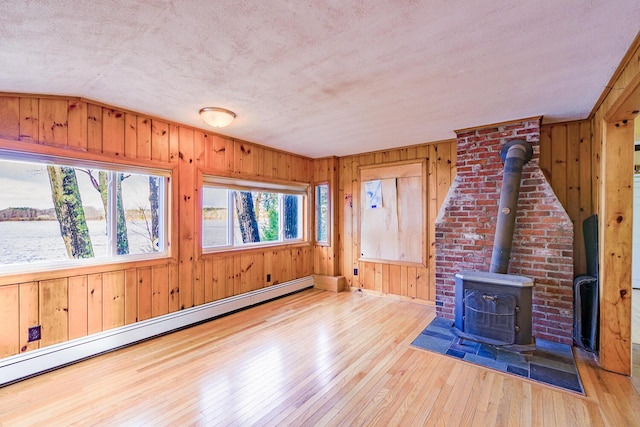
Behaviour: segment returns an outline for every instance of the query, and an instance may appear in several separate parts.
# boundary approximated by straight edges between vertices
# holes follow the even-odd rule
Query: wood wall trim
[[[640,110],[640,61],[632,60],[640,56],[640,33],[634,41],[590,115],[593,133],[592,148],[592,180],[594,208],[599,215],[600,227],[600,327],[599,363],[602,368],[627,375],[631,372],[631,345],[630,341],[631,319],[631,288],[630,284],[632,240],[630,224],[633,208],[632,184],[633,164],[633,118],[635,110]]]
[[[176,172],[175,165],[171,163],[151,160],[140,161],[140,160],[117,155],[112,153],[98,154],[71,147],[61,147],[45,145],[31,142],[20,142],[0,137],[0,149],[4,149],[27,154],[34,154],[54,157],[62,159],[69,159],[107,164],[111,164],[135,167],[141,167],[147,169],[161,169]]]
[[[633,156],[629,155],[629,142],[633,140],[633,123],[618,123],[605,123],[602,166],[602,173],[604,177],[600,206],[602,210],[599,227],[600,287],[600,364],[605,369],[627,375],[631,375],[631,298],[632,294],[631,281],[632,240],[633,196]]]
[[[632,60],[640,49],[640,31],[638,33],[629,47],[625,55],[611,77],[608,83],[592,109],[588,118],[591,119],[595,116],[596,112],[600,109],[605,101],[609,96],[626,69],[630,64]]]
[[[627,86],[627,90],[613,102],[609,110],[605,115],[604,119],[609,122],[633,121],[640,111],[640,74],[639,72]]]

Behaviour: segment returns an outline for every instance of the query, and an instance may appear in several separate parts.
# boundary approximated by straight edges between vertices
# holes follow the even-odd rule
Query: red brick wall
[[[533,333],[535,337],[568,344],[572,344],[573,310],[572,284],[573,280],[573,224],[539,168],[539,146],[540,120],[529,120],[520,122],[460,132],[457,136],[457,175],[436,221],[436,307],[438,316],[454,319],[454,273],[463,270],[489,271],[503,172],[503,164],[499,154],[501,147],[511,139],[523,139],[530,143],[534,151],[533,158],[523,168],[516,223],[508,273],[534,278],[533,301]]]

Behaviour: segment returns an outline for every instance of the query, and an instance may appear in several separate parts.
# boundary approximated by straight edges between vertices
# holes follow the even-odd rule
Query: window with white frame
[[[305,205],[307,198],[307,187],[303,185],[288,185],[256,182],[217,177],[209,177],[205,176],[203,180],[202,199],[202,246],[204,251],[209,251],[301,241],[305,240]]]
[[[329,184],[327,183],[315,185],[315,208],[316,230],[316,242],[323,244],[329,244]]]
[[[0,273],[29,270],[35,268],[57,268],[92,263],[115,262],[164,256],[168,251],[167,193],[170,171],[132,167],[0,150],[0,269]]]

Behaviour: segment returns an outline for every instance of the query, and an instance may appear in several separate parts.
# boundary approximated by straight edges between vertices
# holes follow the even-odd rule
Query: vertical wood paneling
[[[120,111],[108,108],[103,108],[103,151],[105,154],[118,155],[124,155],[125,151],[125,114]]]
[[[276,258],[277,251],[266,251],[263,255],[263,268],[262,275],[265,279],[265,285],[268,286],[272,284],[274,280],[277,280],[275,272]],[[267,275],[270,275],[270,280],[271,281],[267,282]]]
[[[196,261],[194,264],[194,292],[193,296],[194,306],[204,304],[205,300],[205,288],[204,269],[204,265],[203,261]]]
[[[359,226],[360,216],[360,177],[359,170],[360,164],[358,159],[354,157],[351,163],[351,174],[352,178],[351,183],[351,217],[343,219],[346,221],[351,221],[352,237],[352,241],[349,243],[345,242],[345,244],[350,244],[352,248],[351,270],[354,274],[353,280],[355,283],[351,286],[362,287],[362,276],[355,277],[355,273],[355,269],[359,269],[360,247],[360,230]]]
[[[137,290],[138,300],[137,315],[138,321],[145,320],[151,318],[152,314],[152,275],[151,268],[148,267],[144,268],[139,268],[137,274],[137,279],[138,283]]]
[[[169,282],[170,286],[169,295],[169,312],[177,312],[180,308],[180,300],[179,293],[180,295],[179,276],[179,267],[177,263],[172,263],[168,265],[169,273]]]
[[[102,274],[90,274],[88,277],[88,333],[91,334],[103,331],[103,301],[102,278]]]
[[[68,324],[68,282],[67,278],[56,279],[41,281],[39,285],[40,316],[41,334],[41,339],[40,343],[43,347],[65,341],[69,339]]]
[[[103,130],[102,127],[102,107],[92,104],[87,104],[87,150],[92,152],[101,153],[102,149]]]
[[[295,273],[293,272],[292,259],[292,253],[295,249],[282,249],[276,252],[273,252],[274,256],[273,261],[273,267],[271,271],[275,271],[275,277],[272,277],[272,283],[281,283],[297,278]]]
[[[257,163],[257,159],[255,159],[254,151],[252,145],[238,141],[234,141],[234,172],[241,175],[246,176],[255,175],[254,168],[254,163]]]
[[[238,283],[240,282],[236,280],[239,278],[239,269],[236,269],[236,262],[234,257],[225,257],[225,274],[226,278],[225,283],[225,296],[230,297],[228,296],[236,295],[236,288]],[[238,264],[239,267],[239,261]]]
[[[431,268],[424,268],[418,267],[416,270],[416,298],[426,301],[435,301],[435,282],[430,280],[430,272],[435,270]]]
[[[594,212],[592,208],[592,191],[591,180],[593,176],[591,141],[591,125],[587,120],[568,123],[545,125],[541,126],[540,166],[559,199],[564,198],[563,205],[574,225],[574,274],[586,274],[586,263],[584,241],[582,227],[583,221]]]
[[[212,260],[212,277],[211,279],[213,291],[213,300],[217,300],[222,299],[227,297],[227,283],[226,266],[227,262],[226,258],[217,257]]]
[[[0,137],[9,139],[18,140],[20,136],[20,98],[16,97],[0,97]]]
[[[578,209],[579,216],[575,219],[576,225],[574,229],[574,234],[576,238],[574,241],[574,274],[577,275],[587,271],[586,264],[586,256],[584,244],[584,234],[582,231],[582,222],[593,213],[592,206],[592,196],[591,179],[592,175],[591,160],[591,124],[587,121],[579,122],[579,159],[578,163],[579,171],[579,211]]]
[[[20,342],[19,346],[21,352],[24,352],[40,348],[40,340],[36,341],[28,342],[28,328],[40,324],[39,315],[39,282],[30,282],[28,283],[23,283],[19,285],[20,304],[19,306],[20,314]]]
[[[178,125],[76,99],[0,96],[0,137],[20,141],[26,144],[41,144],[52,146],[51,154],[83,158],[82,151],[107,154],[106,159],[118,156],[143,167],[153,161],[153,167],[175,166],[172,181],[179,184],[174,187],[172,213],[175,219],[171,245],[174,261],[145,262],[144,267],[129,263],[126,269],[101,271],[92,266],[92,273],[87,275],[78,270],[68,278],[53,272],[50,279],[20,284],[0,284],[0,288],[6,293],[17,289],[19,302],[13,305],[18,315],[14,316],[10,310],[3,311],[2,326],[12,318],[17,327],[10,352],[27,351],[61,341],[77,338],[193,306],[312,274],[315,256],[310,247],[282,248],[197,259],[199,237],[196,222],[199,210],[198,166],[215,173],[311,182],[311,160],[253,144],[189,129]],[[331,275],[340,268],[332,267],[339,258],[332,247],[323,253],[320,266]],[[38,324],[43,325],[43,340],[27,344],[27,329]],[[328,163],[325,167],[327,173],[335,172],[333,185],[337,185],[337,172]],[[73,150],[55,152],[66,145]],[[2,345],[9,340],[2,336]],[[266,282],[267,273],[271,280]]]
[[[290,180],[291,155],[285,153],[279,152],[278,155],[278,164],[277,173],[274,177],[284,180]]]
[[[546,126],[542,125],[540,129],[540,149],[539,166],[545,176],[549,182],[551,182],[550,178],[551,176],[552,162],[551,160],[552,156],[551,133],[552,126]]]
[[[39,142],[48,145],[67,146],[68,124],[67,120],[68,114],[68,101],[59,99],[41,99],[39,103],[39,123],[40,127],[39,134]]]
[[[20,140],[26,142],[39,142],[39,128],[38,124],[39,108],[38,106],[39,102],[39,98],[30,98],[26,97],[24,98],[20,98]]]
[[[169,124],[169,160],[173,163],[177,163],[179,159],[179,127],[174,124]]]
[[[416,146],[340,158],[336,165],[340,173],[336,180],[339,184],[338,197],[338,217],[340,222],[337,233],[340,239],[338,256],[342,257],[338,264],[340,268],[339,274],[345,275],[350,286],[354,286],[378,290],[383,293],[432,302],[435,298],[435,271],[432,267],[435,262],[435,229],[434,222],[440,207],[444,201],[455,176],[456,148],[455,141],[446,141],[438,143]],[[425,267],[388,264],[382,264],[379,270],[374,266],[374,271],[380,275],[379,279],[374,272],[374,284],[368,284],[369,276],[366,263],[358,263],[359,253],[360,166],[382,164],[404,160],[425,159],[427,164],[424,178],[426,190],[426,212],[424,237],[427,250]],[[324,166],[314,161],[314,176],[322,176]],[[360,268],[360,277],[353,277],[353,268]]]
[[[87,133],[88,129],[87,120],[87,103],[79,100],[76,100],[68,102],[68,138],[67,145],[72,148],[76,148],[82,150],[87,150]]]
[[[19,353],[20,336],[19,293],[19,285],[0,287],[0,357],[5,357]]]
[[[417,268],[412,266],[407,268],[407,296],[411,298],[417,298],[417,288],[416,290],[417,282]]]
[[[124,156],[131,158],[137,158],[137,115],[130,113],[126,113],[124,119]]]
[[[408,294],[408,268],[406,265],[402,265],[401,267],[400,265],[400,295],[403,296],[407,296]]]
[[[631,375],[631,268],[632,242],[633,157],[629,145],[633,140],[633,123],[606,123],[604,128],[603,157],[602,170],[606,188],[601,197],[602,208],[605,215],[600,217],[599,239],[600,243],[600,276],[602,292],[600,296],[600,323],[607,326],[600,329],[600,348],[607,350],[600,353],[600,361],[603,368],[626,375]]]
[[[252,149],[253,157],[252,165],[251,174],[258,177],[264,177],[264,164],[262,160],[264,157],[265,148],[255,145],[254,145]]]
[[[137,143],[136,147],[137,151],[137,158],[140,160],[151,160],[151,119],[142,116],[138,116],[137,125]]]
[[[169,158],[169,125],[165,122],[153,119],[151,129],[151,156],[152,160],[164,162],[168,162]]]
[[[169,271],[167,265],[160,265],[152,267],[152,317],[163,315],[169,313]]]
[[[574,226],[574,259],[584,259],[585,255],[583,234],[582,229],[582,219],[580,201],[580,128],[578,124],[567,124],[567,139],[566,143],[567,157],[567,180],[566,184],[567,190],[567,199],[564,207],[572,221]]]
[[[137,288],[137,271],[134,267],[129,269],[125,270],[125,324],[135,323],[137,320],[137,307],[138,303]]]
[[[103,273],[103,329],[106,330],[125,325],[125,271],[116,271]]]
[[[373,288],[375,292],[382,293],[383,285],[382,287],[382,282],[383,264],[379,263],[375,263],[373,264],[374,272],[374,277],[373,284],[374,284]]]
[[[388,264],[383,264],[382,267],[382,291],[385,295],[390,293],[390,265]]]
[[[211,258],[203,261],[203,265],[204,295],[204,299],[206,304],[215,300],[214,287],[214,272],[213,268],[214,266],[214,262]],[[215,278],[217,281],[217,276]]]
[[[85,336],[88,334],[88,325],[87,321],[88,317],[88,295],[87,276],[83,275],[79,276],[70,277],[68,282],[69,286],[69,339],[73,339]]]
[[[369,290],[375,290],[375,267],[374,263],[367,262],[362,263],[364,267],[362,272],[363,276],[363,288]]]
[[[274,175],[274,168],[275,170],[273,158],[276,153],[270,150],[264,150],[262,164],[263,162],[263,176],[266,178],[272,178]]]
[[[554,126],[551,131],[552,164],[551,165],[551,184],[560,202],[563,206],[567,206],[567,148],[567,131],[566,126],[562,125],[558,126]]]
[[[349,286],[353,286],[353,247],[351,243],[353,241],[352,224],[352,194],[351,190],[352,186],[352,172],[350,160],[342,158],[339,162],[340,173],[339,176],[339,190],[336,202],[338,210],[338,214],[336,218],[338,222],[338,232],[339,248],[341,267],[339,271],[345,278]]]
[[[180,310],[194,306],[193,292],[194,278],[194,231],[195,226],[194,193],[195,184],[194,179],[194,130],[180,128],[179,133],[179,204],[178,208],[180,213],[179,265],[180,299]]]
[[[233,145],[230,140],[219,136],[210,136],[213,140],[213,150],[211,164],[212,168],[220,172],[226,172],[232,170],[233,160]]]
[[[427,195],[428,201],[428,210],[427,214],[428,222],[427,238],[429,251],[428,259],[429,277],[428,283],[429,289],[434,289],[436,276],[435,267],[435,221],[439,212],[438,193],[438,161],[437,146],[434,144],[424,148],[428,151],[427,155],[428,183]],[[425,292],[419,289],[418,294],[435,295],[435,292]]]

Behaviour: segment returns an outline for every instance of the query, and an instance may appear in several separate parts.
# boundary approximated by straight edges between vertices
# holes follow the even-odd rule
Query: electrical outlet
[[[271,274],[267,274],[266,276],[266,280],[267,282],[271,282]]]
[[[358,275],[358,269],[356,268],[355,267],[353,271],[355,272],[353,273],[355,277],[356,276]]]
[[[41,339],[41,327],[42,326],[38,325],[37,326],[29,327],[28,330],[28,342],[31,342],[36,341]]]

